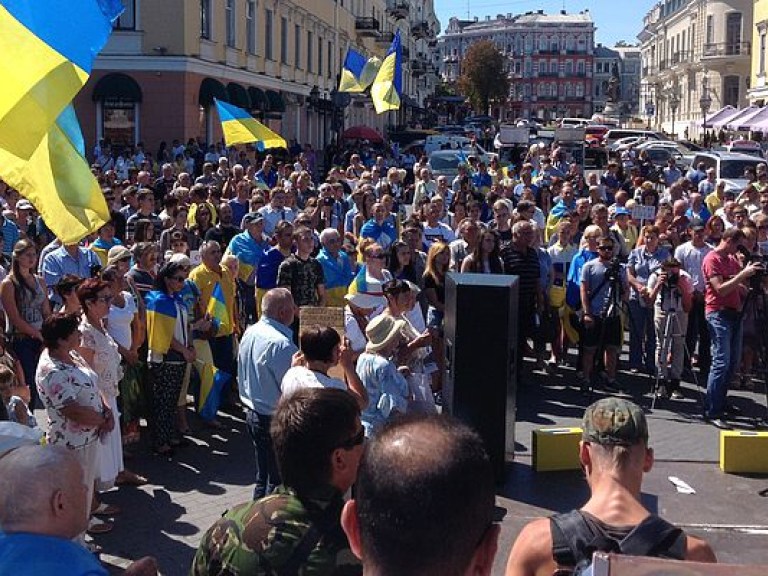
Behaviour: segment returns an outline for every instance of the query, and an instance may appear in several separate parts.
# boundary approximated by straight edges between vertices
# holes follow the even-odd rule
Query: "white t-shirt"
[[[339,380],[309,369],[303,366],[296,366],[289,369],[285,374],[281,383],[281,387],[283,395],[288,395],[300,389],[307,388],[334,388],[347,390],[346,384]]]
[[[436,241],[442,241],[448,244],[456,240],[456,236],[452,229],[447,225],[439,221],[435,227],[431,227],[425,223],[423,232],[424,244],[428,247]]]

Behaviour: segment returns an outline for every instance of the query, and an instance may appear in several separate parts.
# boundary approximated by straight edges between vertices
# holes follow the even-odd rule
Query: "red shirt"
[[[725,309],[740,310],[742,302],[741,290],[737,289],[724,296],[717,294],[709,282],[712,277],[719,276],[722,283],[730,280],[742,270],[740,263],[734,255],[725,255],[717,250],[713,250],[705,256],[702,265],[702,272],[706,281],[705,304],[705,312],[708,313]]]

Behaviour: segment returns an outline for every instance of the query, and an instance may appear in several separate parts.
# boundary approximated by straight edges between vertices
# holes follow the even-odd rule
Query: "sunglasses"
[[[598,250],[613,250],[613,246],[600,246],[599,245]]]
[[[362,426],[359,430],[355,435],[339,445],[338,448],[351,449],[364,443],[365,441],[365,430]]]
[[[386,255],[382,253],[378,253],[376,254],[369,254],[368,256],[369,258],[378,259],[382,260],[386,258]]]

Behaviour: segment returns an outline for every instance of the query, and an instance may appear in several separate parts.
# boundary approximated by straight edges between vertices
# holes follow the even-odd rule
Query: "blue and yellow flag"
[[[3,88],[0,92],[0,177],[33,203],[55,234],[64,242],[76,241],[103,224],[110,216],[98,185],[78,150],[82,137],[72,110],[64,111],[89,77],[93,61],[111,33],[111,22],[124,10],[120,0],[3,0],[0,6],[0,75],[3,79]]]
[[[208,303],[206,312],[210,317],[214,324],[219,334],[230,334],[233,328],[232,323],[221,284],[218,281],[215,285]]]
[[[150,291],[145,298],[146,306],[148,348],[152,351],[161,354],[166,354],[170,348],[175,329],[177,309],[175,299],[162,291]]]
[[[200,393],[198,397],[197,408],[199,416],[203,419],[207,421],[213,420],[216,416],[219,407],[221,403],[221,398],[223,390],[230,379],[231,375],[216,368],[213,364],[206,362],[198,361],[197,365],[200,376]]]
[[[341,72],[341,76],[338,91],[342,92],[361,93],[365,91],[373,82],[381,65],[381,60],[375,56],[367,59],[361,54],[352,48],[348,48]]]
[[[221,123],[226,145],[230,146],[238,144],[256,143],[258,149],[279,148],[287,148],[286,140],[255,119],[243,109],[226,102],[216,99],[215,102]]]
[[[371,88],[371,95],[377,114],[392,110],[396,110],[400,108],[402,88],[402,54],[400,34],[398,30],[384,60],[381,65]]]

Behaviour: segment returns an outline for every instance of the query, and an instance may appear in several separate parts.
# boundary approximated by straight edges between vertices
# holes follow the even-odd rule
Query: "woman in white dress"
[[[118,414],[117,399],[119,382],[121,377],[120,356],[117,344],[104,328],[103,321],[108,314],[113,297],[110,284],[99,279],[93,278],[82,282],[76,291],[83,310],[83,315],[80,326],[81,336],[80,354],[98,376],[97,385],[103,400],[113,414]],[[123,470],[123,457],[120,427],[115,425],[109,432],[101,435],[96,477],[95,476],[96,490],[107,490],[113,487],[118,474]]]

